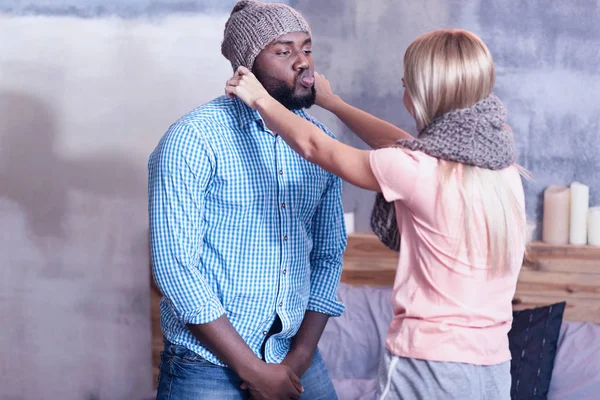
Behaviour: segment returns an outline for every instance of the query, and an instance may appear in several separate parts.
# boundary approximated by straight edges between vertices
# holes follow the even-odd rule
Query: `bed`
[[[532,377],[524,379],[529,386],[513,394],[512,399],[593,400],[600,397],[600,249],[587,246],[551,246],[532,241],[528,248],[528,256],[523,265],[513,303],[516,319],[528,323],[537,319],[540,333],[548,335],[554,328],[556,335],[552,340],[531,341],[534,330],[527,326],[527,347],[515,333],[519,354],[526,355],[521,362],[525,369],[545,358],[546,370],[539,368]],[[342,317],[330,320],[319,345],[320,350],[327,364],[340,400],[373,400],[375,391],[375,378],[387,327],[392,315],[389,300],[395,272],[397,255],[383,246],[372,234],[354,234],[349,236],[339,294],[340,298],[346,305],[346,312]],[[159,310],[160,292],[153,286],[152,295],[152,349],[156,384],[162,340]],[[548,381],[544,383],[540,377],[545,374]],[[564,305],[564,313],[562,308],[551,305]],[[546,391],[538,391],[545,385]]]

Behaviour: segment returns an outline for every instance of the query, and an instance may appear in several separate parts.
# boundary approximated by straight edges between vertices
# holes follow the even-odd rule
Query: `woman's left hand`
[[[233,77],[226,82],[225,94],[230,98],[238,97],[241,100],[247,105],[253,109],[257,109],[257,104],[260,99],[270,98],[270,96],[266,90],[251,71],[246,68],[247,67],[239,66]]]
[[[315,104],[325,109],[330,110],[332,106],[336,100],[340,100],[339,96],[335,95],[332,90],[330,83],[325,77],[325,76],[315,72],[315,89],[316,93]]]

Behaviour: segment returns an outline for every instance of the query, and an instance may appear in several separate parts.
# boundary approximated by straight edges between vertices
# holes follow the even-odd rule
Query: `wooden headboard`
[[[514,310],[537,307],[563,301],[567,302],[564,319],[574,321],[590,321],[600,324],[600,248],[585,246],[552,246],[533,241],[528,247],[528,257],[521,271],[513,304]],[[373,234],[354,234],[349,236],[347,249],[344,258],[344,267],[342,275],[342,282],[355,285],[388,286],[393,285],[397,262],[397,253],[387,249]],[[159,304],[161,296],[153,282],[151,299],[152,331],[152,348],[154,379],[154,386],[156,386],[162,341]]]
[[[566,301],[565,319],[575,321],[590,321],[600,324],[600,248],[588,246],[553,246],[538,242],[533,242],[528,245],[528,256],[521,271],[513,304],[515,310],[530,308]],[[344,266],[342,281],[356,285],[392,285],[397,264],[397,254],[381,244],[375,236],[370,234],[355,234],[348,237],[348,245],[344,258]]]

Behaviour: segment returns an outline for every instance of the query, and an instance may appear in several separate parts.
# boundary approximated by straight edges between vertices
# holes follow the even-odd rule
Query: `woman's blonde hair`
[[[437,117],[454,110],[470,107],[491,94],[496,79],[494,63],[489,48],[475,35],[465,30],[437,30],[418,37],[407,49],[404,59],[404,82],[412,103],[410,112],[414,116],[419,131],[423,130]],[[470,260],[476,251],[475,240],[481,240],[473,237],[475,226],[475,215],[472,211],[475,197],[482,199],[485,222],[488,231],[486,254],[491,271],[502,274],[511,267],[511,263],[522,249],[525,240],[526,220],[524,208],[514,195],[509,183],[502,172],[451,162],[444,162],[441,183],[445,187],[451,176],[461,177],[457,181],[462,200],[464,228],[457,252],[465,242]],[[517,166],[522,173],[526,172]]]

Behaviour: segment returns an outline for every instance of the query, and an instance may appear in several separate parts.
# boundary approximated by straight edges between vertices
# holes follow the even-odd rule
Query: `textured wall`
[[[137,400],[151,393],[149,294],[149,269],[147,235],[146,159],[162,134],[175,119],[197,105],[221,94],[230,70],[219,49],[226,12],[165,15],[160,18],[75,18],[65,15],[28,15],[0,14],[0,204],[0,400]]]
[[[541,213],[541,192],[551,183],[569,184],[576,179],[591,186],[591,205],[600,205],[600,146],[598,142],[600,123],[600,27],[597,22],[600,15],[600,1],[549,2],[545,0],[439,0],[407,1],[385,0],[372,1],[350,0],[295,0],[290,3],[300,10],[311,22],[315,39],[314,53],[318,69],[330,79],[335,90],[349,102],[415,133],[414,123],[403,107],[401,97],[402,58],[407,45],[420,34],[437,28],[465,28],[481,36],[490,48],[497,65],[497,93],[506,103],[520,154],[520,163],[532,172],[534,180],[526,184],[528,215],[539,221]],[[370,231],[368,221],[373,195],[346,184],[344,195],[345,211],[356,211],[356,231]],[[313,113],[325,122],[345,141],[358,146],[363,144],[328,113],[317,110]]]
[[[0,11],[18,15],[37,15],[74,16],[86,18],[109,17],[116,16],[126,18],[140,18],[144,19],[148,17],[164,16],[176,13],[220,13],[230,10],[237,0],[128,0],[34,0],[30,1],[14,0],[0,0]]]
[[[230,69],[219,50],[223,26],[234,0],[189,1],[113,0],[32,1],[0,0],[0,143],[0,318],[0,399],[82,399],[135,400],[149,392],[151,383],[146,202],[146,163],[148,155],[168,125],[186,111],[221,94]],[[529,214],[539,215],[539,193],[550,183],[570,183],[574,178],[592,185],[592,202],[600,203],[599,147],[595,140],[599,132],[600,28],[594,21],[600,13],[598,1],[554,2],[549,7],[546,1],[413,0],[409,1],[297,0],[291,2],[308,17],[314,31],[317,68],[330,78],[338,92],[350,102],[414,132],[413,123],[401,104],[402,55],[407,45],[420,33],[440,27],[465,27],[484,37],[498,63],[497,92],[506,100],[523,162],[533,173],[535,181],[527,185]],[[344,196],[346,211],[357,212],[357,231],[367,231],[372,195],[346,184]],[[313,113],[331,126],[345,142],[362,145],[330,115],[316,108]]]

